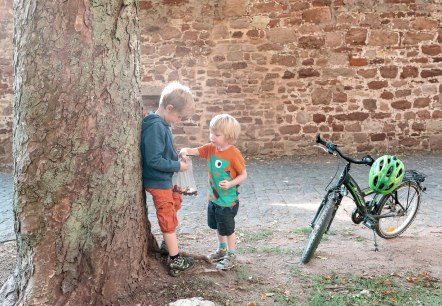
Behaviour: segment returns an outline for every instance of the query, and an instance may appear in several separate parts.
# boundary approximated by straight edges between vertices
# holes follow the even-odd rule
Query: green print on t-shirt
[[[209,197],[211,201],[219,205],[224,206],[231,206],[236,200],[236,185],[226,190],[224,190],[219,187],[219,183],[224,180],[232,181],[232,178],[230,176],[230,171],[228,170],[230,163],[226,160],[219,158],[214,155],[210,155],[208,162],[209,176],[209,182],[210,186],[209,191]]]

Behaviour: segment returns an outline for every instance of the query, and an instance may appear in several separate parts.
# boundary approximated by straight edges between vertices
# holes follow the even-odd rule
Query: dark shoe
[[[168,256],[169,254],[166,243],[164,242],[166,241],[162,241],[159,251],[160,253],[160,255],[164,256]]]
[[[194,263],[194,259],[192,257],[188,256],[183,256],[179,255],[178,257],[173,260],[170,261],[169,266],[169,271],[172,276],[177,276],[182,272],[192,267]]]

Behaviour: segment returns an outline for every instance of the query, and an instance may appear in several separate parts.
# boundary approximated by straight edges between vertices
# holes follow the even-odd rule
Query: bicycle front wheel
[[[313,224],[313,228],[310,234],[306,245],[305,245],[303,253],[301,257],[301,262],[305,264],[310,261],[322,238],[329,225],[332,220],[335,207],[336,200],[336,196],[334,193],[330,193],[324,205],[325,206],[320,207],[321,210],[317,218],[315,223]]]
[[[400,184],[393,192],[381,198],[378,210],[379,221],[375,228],[376,233],[381,237],[387,239],[395,238],[404,232],[414,220],[421,202],[421,190],[418,184],[413,181],[405,181]]]

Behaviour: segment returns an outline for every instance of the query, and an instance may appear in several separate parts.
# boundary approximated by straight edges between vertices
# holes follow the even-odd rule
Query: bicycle
[[[376,240],[376,234],[382,238],[389,239],[397,237],[405,231],[413,221],[419,208],[421,201],[421,193],[426,190],[422,185],[425,179],[425,175],[415,170],[406,170],[402,181],[394,190],[387,194],[381,194],[374,191],[369,187],[362,189],[350,174],[351,164],[357,164],[371,166],[376,161],[369,155],[363,156],[361,160],[356,160],[342,153],[338,146],[332,142],[323,140],[318,132],[316,136],[316,142],[327,152],[343,159],[347,162],[342,171],[336,184],[327,190],[325,195],[310,225],[312,229],[307,242],[304,248],[301,258],[301,263],[308,263],[311,259],[319,244],[323,235],[329,231],[332,222],[344,196],[350,194],[352,199],[356,206],[352,213],[351,219],[356,224],[362,223],[373,231],[375,251],[378,251],[378,246]]]

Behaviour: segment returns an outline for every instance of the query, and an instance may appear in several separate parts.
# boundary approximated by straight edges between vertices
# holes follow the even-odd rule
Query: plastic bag
[[[197,194],[197,189],[196,184],[194,178],[192,161],[190,157],[186,157],[185,159],[188,164],[188,170],[186,171],[174,173],[173,177],[172,178],[172,183],[174,186],[174,191],[176,191],[183,194],[184,195],[191,195],[196,196]]]

